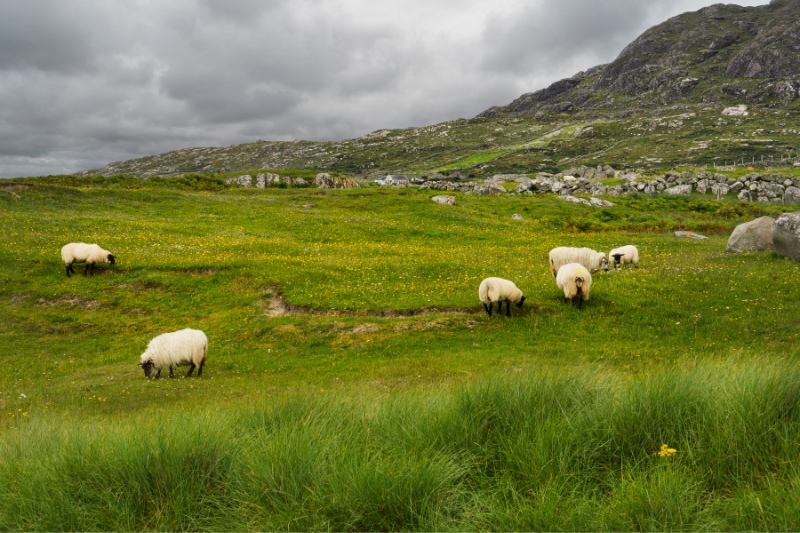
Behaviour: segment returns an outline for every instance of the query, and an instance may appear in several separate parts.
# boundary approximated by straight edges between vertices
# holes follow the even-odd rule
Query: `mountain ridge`
[[[800,93],[800,0],[773,0],[766,6],[744,7],[733,4],[717,4],[678,15],[648,29],[626,46],[614,61],[594,67],[530,93],[526,93],[504,106],[493,106],[472,119],[458,119],[424,127],[377,131],[357,138],[337,142],[291,141],[261,141],[218,148],[190,148],[111,164],[76,174],[172,175],[192,172],[213,173],[260,169],[318,169],[368,177],[388,173],[457,172],[474,176],[490,172],[526,172],[557,169],[563,165],[596,160],[599,153],[618,166],[649,165],[707,164],[722,160],[783,156],[800,148],[790,121],[797,118]],[[750,108],[742,118],[720,118],[723,108],[742,104]],[[729,141],[737,138],[757,139],[751,143]]]

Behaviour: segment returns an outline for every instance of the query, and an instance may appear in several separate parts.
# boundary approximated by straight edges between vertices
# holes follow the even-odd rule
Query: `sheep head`
[[[152,360],[145,360],[147,361],[140,362],[138,365],[142,367],[146,378],[150,378],[154,364]]]
[[[517,303],[516,306],[521,308],[525,300],[525,296],[523,295]]]
[[[115,259],[116,259],[114,255],[109,253],[107,256],[107,262],[114,266],[115,263]]]
[[[600,253],[601,258],[600,261],[600,268],[604,271],[608,271],[609,265],[608,259],[606,257],[604,253]]]

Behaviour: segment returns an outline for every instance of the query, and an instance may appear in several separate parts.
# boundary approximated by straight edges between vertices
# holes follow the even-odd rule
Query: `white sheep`
[[[191,365],[186,377],[190,377],[194,369],[198,367],[198,378],[202,375],[203,366],[206,362],[208,343],[206,335],[201,331],[187,328],[185,329],[160,335],[150,341],[146,350],[141,356],[141,360],[139,364],[143,369],[146,377],[149,378],[153,369],[158,370],[154,378],[160,378],[161,368],[169,366],[171,379],[173,376],[173,367],[185,365]]]
[[[628,263],[632,263],[636,269],[639,265],[639,258],[638,249],[633,245],[626,245],[612,250],[609,253],[609,258],[613,260],[615,269],[615,271],[619,264],[619,268]]]
[[[93,275],[95,264],[106,263],[115,264],[115,256],[110,252],[101,248],[98,244],[70,243],[62,247],[61,254],[66,267],[66,273],[69,278],[71,273],[75,273],[73,266],[74,263],[87,263],[83,274],[86,275],[90,271]]]
[[[575,299],[578,298],[578,307],[581,308],[583,300],[589,300],[590,291],[592,280],[590,272],[582,265],[578,263],[569,263],[561,267],[558,272],[556,279],[557,285],[564,293],[565,303],[571,300],[574,304]]]
[[[493,303],[497,301],[498,307],[498,312],[502,312],[502,305],[504,301],[507,305],[507,311],[506,316],[510,316],[510,305],[512,301],[520,308],[523,304],[525,298],[521,290],[517,288],[513,282],[505,279],[494,277],[490,277],[483,280],[479,287],[479,298],[483,304],[486,311],[491,318]]]
[[[578,263],[582,265],[591,272],[595,272],[601,270],[608,271],[608,260],[604,253],[587,248],[558,247],[551,250],[549,255],[551,272],[555,279],[559,270],[563,265],[571,263]]]

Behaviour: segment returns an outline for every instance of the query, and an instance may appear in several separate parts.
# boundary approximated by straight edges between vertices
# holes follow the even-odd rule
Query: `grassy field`
[[[440,206],[418,189],[327,191],[312,189],[232,190],[213,178],[77,180],[67,177],[10,181],[0,192],[0,220],[7,234],[0,246],[0,352],[5,370],[0,377],[0,528],[7,530],[193,530],[268,529],[399,530],[403,529],[690,530],[795,529],[800,527],[798,376],[799,264],[770,254],[726,255],[727,234],[738,223],[785,209],[700,198],[620,198],[616,207],[596,210],[543,196],[479,197],[457,194],[457,207]],[[642,268],[595,274],[590,302],[581,310],[564,305],[547,265],[548,250],[559,245],[588,246],[604,251],[629,242],[639,246]],[[210,339],[209,359],[202,379],[145,380],[136,362],[153,335],[185,327],[203,329]],[[58,250],[69,241],[97,242],[117,254],[117,264],[91,277],[66,278]],[[479,280],[492,275],[514,279],[528,299],[512,318],[485,316],[476,297]],[[676,228],[709,234],[707,242],[674,238]],[[679,449],[674,457],[657,457],[662,443]]]

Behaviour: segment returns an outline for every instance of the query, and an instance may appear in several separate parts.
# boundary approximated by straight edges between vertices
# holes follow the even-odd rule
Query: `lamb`
[[[198,367],[198,378],[202,375],[203,366],[206,362],[208,343],[206,335],[201,331],[187,328],[185,329],[160,335],[150,341],[146,350],[141,356],[141,360],[139,364],[143,369],[146,377],[149,378],[153,369],[158,370],[154,378],[159,378],[162,368],[168,366],[170,371],[169,377],[173,378],[173,367],[185,365],[191,365],[186,377],[190,377],[195,368]]]
[[[518,307],[522,307],[525,298],[521,290],[517,288],[513,282],[505,279],[494,277],[490,277],[483,280],[479,287],[479,298],[483,304],[486,311],[491,318],[493,303],[497,301],[498,307],[498,312],[502,312],[502,305],[505,301],[507,310],[506,316],[510,316],[510,305],[513,301]]]
[[[559,247],[551,250],[549,255],[551,272],[555,279],[559,270],[563,265],[571,263],[579,263],[592,273],[600,270],[608,271],[608,260],[604,254],[588,248],[581,248]]]
[[[609,258],[614,260],[615,271],[619,264],[620,268],[623,264],[632,263],[636,269],[639,265],[639,258],[638,249],[633,245],[626,245],[612,250],[609,253]]]
[[[115,264],[115,256],[110,252],[101,248],[98,244],[70,243],[62,247],[61,254],[66,267],[66,275],[71,278],[71,273],[75,273],[73,266],[74,263],[87,263],[83,274],[94,273],[94,268],[97,263],[106,263]]]
[[[565,298],[565,304],[571,300],[574,304],[575,299],[578,298],[578,307],[581,308],[583,300],[589,300],[590,291],[592,280],[590,272],[582,265],[578,263],[570,263],[562,266],[559,270],[556,281],[559,288],[563,290]]]

